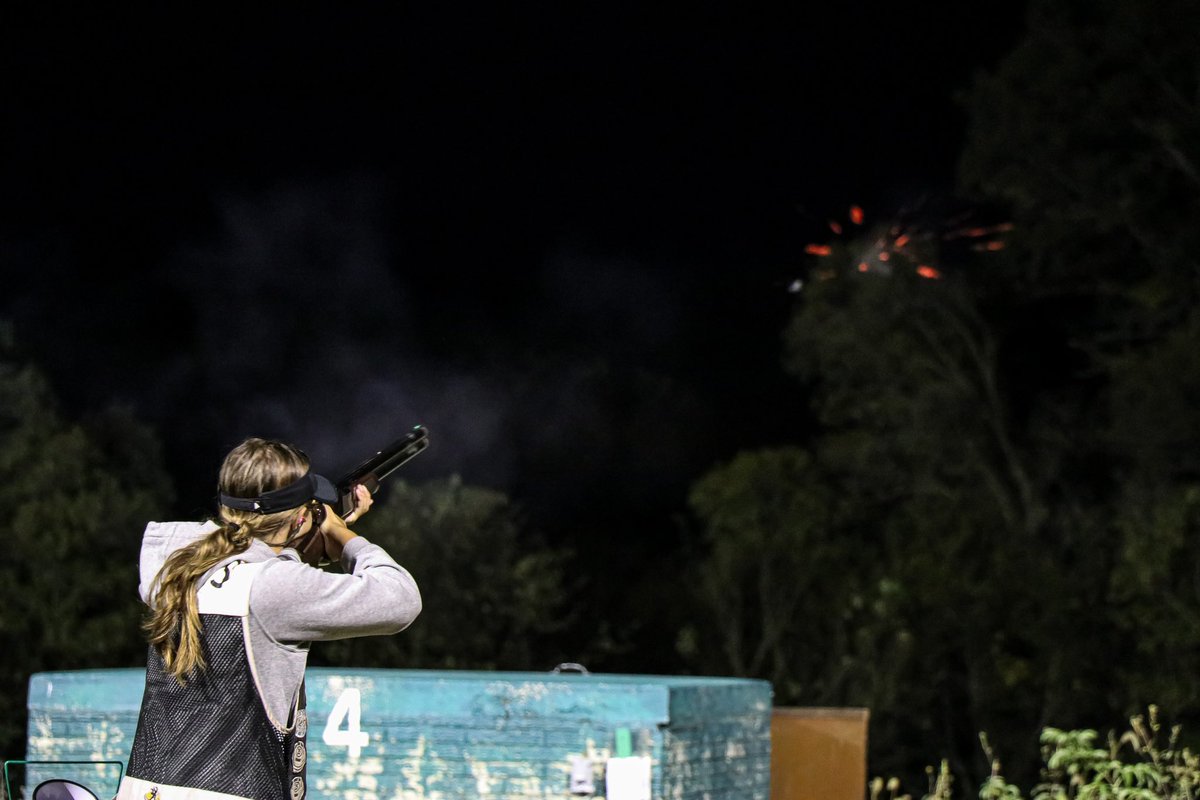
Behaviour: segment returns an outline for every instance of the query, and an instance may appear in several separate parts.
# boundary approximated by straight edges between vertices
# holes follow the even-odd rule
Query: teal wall
[[[634,755],[650,757],[653,797],[674,800],[767,800],[769,791],[771,688],[767,682],[721,678],[623,675],[390,670],[312,669],[308,670],[309,742],[309,797],[348,800],[484,798],[567,798],[572,755],[592,758],[596,797],[605,797],[604,760],[613,755],[618,728],[630,730]],[[128,761],[145,676],[141,669],[38,673],[29,682],[28,760],[84,759]],[[78,769],[57,766],[52,774],[75,778],[110,796],[115,790],[116,768],[91,765]],[[334,721],[339,732],[325,729],[340,697],[349,711],[357,694],[361,730],[357,738],[349,732],[349,713]],[[29,784],[50,774],[30,767]],[[366,741],[356,754],[348,740]]]

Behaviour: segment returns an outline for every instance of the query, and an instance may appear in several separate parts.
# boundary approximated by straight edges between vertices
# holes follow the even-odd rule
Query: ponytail
[[[296,509],[264,514],[223,506],[219,506],[220,526],[205,537],[172,553],[166,560],[153,582],[149,596],[150,614],[142,626],[150,644],[158,650],[167,671],[181,683],[195,670],[206,668],[201,641],[203,631],[198,606],[196,582],[217,564],[246,550],[255,538],[269,535],[295,521]],[[246,440],[227,455],[221,469],[218,485],[220,491],[235,497],[252,497],[294,481],[308,471],[308,457],[290,445],[256,438]]]
[[[166,670],[182,682],[194,670],[205,666],[200,640],[201,627],[195,585],[198,579],[214,566],[230,556],[244,551],[250,544],[249,535],[242,526],[227,523],[204,538],[176,551],[167,559],[155,580],[150,593],[151,612],[143,627],[150,644],[158,650],[163,659]]]

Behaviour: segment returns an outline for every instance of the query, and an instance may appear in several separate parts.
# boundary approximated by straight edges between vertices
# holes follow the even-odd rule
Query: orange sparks
[[[832,251],[831,247],[827,245],[807,244],[804,249],[805,253],[818,256],[829,256]]]
[[[864,218],[864,213],[861,207],[857,205],[852,205],[849,210],[850,220],[857,225],[862,225]]]
[[[926,279],[941,279],[941,273],[936,269],[927,265],[919,265],[917,268],[917,274]]]
[[[866,262],[862,262],[857,266],[858,271],[864,273],[868,271],[869,267]]]
[[[910,240],[909,234],[904,234],[895,239],[894,244],[895,248],[901,248],[905,246]]]
[[[841,225],[837,222],[832,220],[828,223],[830,228],[834,233],[838,235],[842,234],[843,230]]]
[[[887,262],[890,258],[890,254],[886,251],[878,253],[878,259],[883,262]]]
[[[984,243],[973,244],[971,249],[980,252],[1004,250],[1005,243],[1001,241],[992,241]]]
[[[1007,222],[991,226],[985,226],[961,228],[951,231],[942,237],[947,240],[961,237],[976,238],[1009,231],[1013,230],[1013,223]]]

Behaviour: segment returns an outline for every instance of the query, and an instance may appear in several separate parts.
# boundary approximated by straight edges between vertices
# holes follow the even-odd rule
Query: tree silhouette
[[[141,531],[170,502],[170,483],[163,470],[157,439],[126,412],[112,409],[80,424],[62,419],[52,392],[40,370],[20,359],[8,333],[0,348],[0,530],[8,552],[0,567],[0,637],[9,644],[0,655],[0,750],[14,758],[24,754],[26,686],[30,675],[35,671],[144,665],[145,645],[139,630],[141,607],[136,593],[138,553]]]

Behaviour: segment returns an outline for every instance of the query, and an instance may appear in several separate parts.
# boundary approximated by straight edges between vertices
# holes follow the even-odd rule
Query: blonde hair
[[[173,553],[165,562],[154,581],[149,598],[151,611],[143,626],[150,644],[158,650],[167,671],[182,683],[195,670],[205,668],[201,642],[202,626],[198,610],[196,581],[220,562],[247,549],[255,538],[267,536],[294,522],[296,508],[266,514],[219,505],[218,510],[219,527],[207,536]],[[291,445],[259,438],[248,438],[228,453],[221,467],[218,482],[220,492],[236,497],[254,497],[292,483],[308,472],[309,460],[303,452]]]

